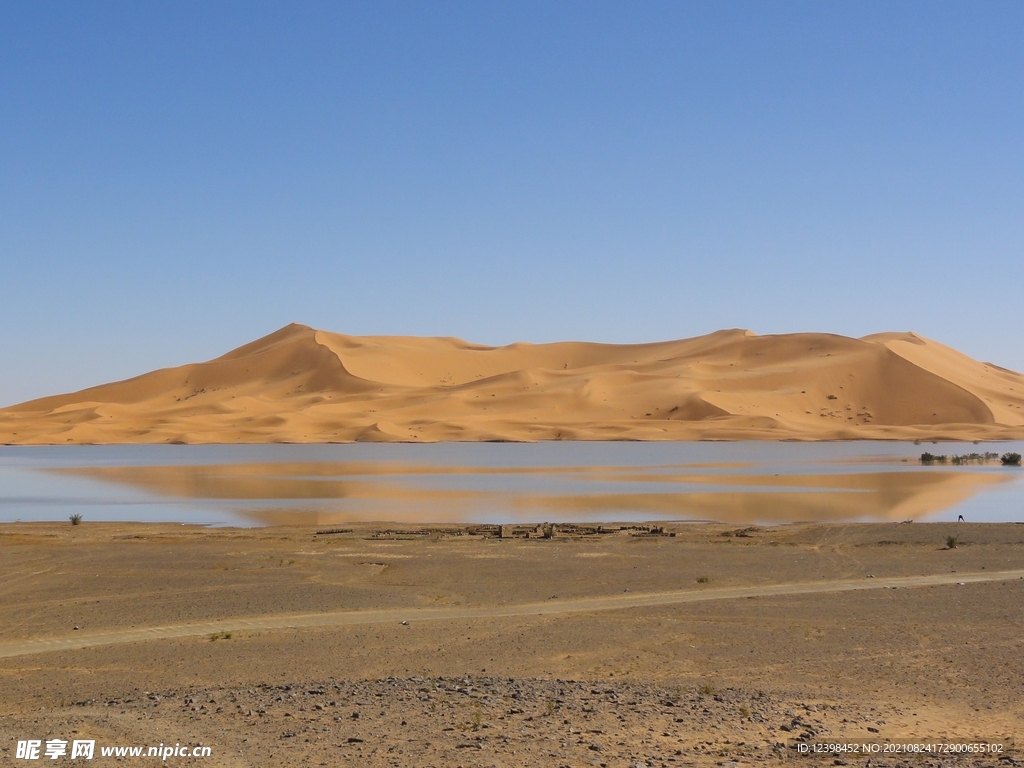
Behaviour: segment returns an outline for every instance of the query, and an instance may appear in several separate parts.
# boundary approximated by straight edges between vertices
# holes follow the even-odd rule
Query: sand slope
[[[636,345],[612,345],[577,342],[486,347],[451,338],[351,337],[293,324],[211,361],[152,372],[132,379],[24,403],[0,411],[0,442],[19,444],[202,442],[300,442],[595,439],[988,439],[1024,437],[1024,375],[979,362],[914,334],[880,334],[858,339],[826,334],[757,335],[744,330],[726,330],[691,339]]]

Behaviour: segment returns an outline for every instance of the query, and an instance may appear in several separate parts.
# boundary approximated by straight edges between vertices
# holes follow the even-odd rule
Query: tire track
[[[265,631],[391,623],[584,613],[745,598],[834,593],[899,587],[910,588],[1024,579],[1024,569],[1018,570],[915,576],[871,578],[730,587],[651,593],[627,593],[615,595],[486,607],[466,607],[379,609],[227,618],[220,620],[30,639],[0,644],[0,659],[41,653],[77,650],[91,647],[157,640],[204,636],[222,632]]]

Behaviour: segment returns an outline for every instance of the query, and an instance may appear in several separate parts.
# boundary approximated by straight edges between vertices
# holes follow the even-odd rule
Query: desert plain
[[[0,592],[0,756],[12,765],[15,739],[88,738],[103,744],[209,744],[212,757],[176,761],[229,766],[706,766],[763,764],[822,765],[1013,765],[1024,722],[1024,525],[955,523],[797,524],[763,527],[710,524],[504,526],[358,524],[334,529],[280,526],[250,529],[84,522],[0,525],[4,577]],[[801,755],[797,745],[814,742],[1000,742],[1002,755]]]

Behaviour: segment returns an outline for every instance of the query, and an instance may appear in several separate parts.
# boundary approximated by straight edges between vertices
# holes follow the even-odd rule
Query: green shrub
[[[1021,466],[1021,454],[1013,452],[1013,453],[1008,452],[1003,454],[1000,458],[1001,463],[1005,466]]]
[[[953,549],[957,548],[958,540],[957,536],[949,535],[946,538],[947,549]]]
[[[69,519],[72,525],[79,525],[82,520],[82,515],[77,513],[70,515]]]
[[[1000,457],[997,453],[986,452],[984,453],[971,453],[963,455],[953,455],[951,460],[954,465],[964,465],[974,463],[982,464]]]

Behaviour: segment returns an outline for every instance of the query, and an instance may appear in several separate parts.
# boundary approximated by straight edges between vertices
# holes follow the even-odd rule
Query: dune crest
[[[158,371],[69,394],[46,397],[0,410],[0,442],[7,444],[321,442],[375,441],[801,439],[1019,439],[1024,437],[1024,376],[977,360],[912,333],[882,333],[859,339],[812,333],[759,336],[741,329],[725,330],[690,339],[631,345],[567,342],[489,347],[451,338],[347,336],[293,324],[212,360]]]

